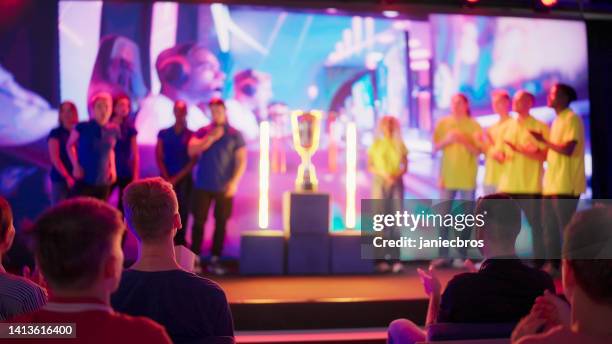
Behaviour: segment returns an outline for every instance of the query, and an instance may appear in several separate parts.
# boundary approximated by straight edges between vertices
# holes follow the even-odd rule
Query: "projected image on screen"
[[[145,5],[139,2],[60,1],[59,12],[61,98],[76,102],[82,121],[88,118],[88,98],[95,89],[128,95],[132,100],[134,121],[138,134],[142,176],[158,175],[154,151],[158,131],[174,125],[173,102],[179,98],[187,103],[187,126],[194,131],[210,123],[208,101],[219,96],[225,100],[229,123],[243,133],[249,152],[249,164],[236,198],[236,209],[246,209],[232,218],[235,228],[253,229],[257,215],[259,143],[259,124],[270,120],[271,149],[270,228],[282,228],[282,193],[293,188],[296,171],[300,161],[292,146],[289,115],[294,109],[323,111],[321,144],[313,159],[320,177],[320,190],[332,193],[332,230],[344,228],[346,127],[348,122],[356,123],[358,147],[357,199],[371,197],[371,174],[367,171],[366,150],[374,140],[379,119],[387,115],[398,118],[409,154],[409,171],[405,178],[405,198],[438,198],[439,161],[432,153],[431,135],[436,122],[449,113],[450,96],[459,91],[469,97],[472,115],[486,128],[498,119],[491,108],[490,94],[495,89],[506,89],[511,95],[524,88],[537,96],[534,116],[550,125],[556,114],[544,104],[547,92],[555,82],[565,82],[577,88],[579,99],[571,105],[582,118],[588,134],[587,51],[584,23],[576,21],[435,14],[417,19],[389,19],[377,13],[345,15],[323,11],[176,2],[157,2]],[[236,252],[239,232],[229,232],[229,252]],[[586,173],[591,174],[589,139],[586,135]],[[481,163],[478,182],[480,186],[483,173]]]
[[[578,91],[579,99],[588,99],[587,88],[587,56],[585,23],[571,21],[517,18],[451,15],[431,15],[430,20],[435,40],[434,44],[435,96],[435,106],[439,112],[447,111],[453,94],[458,91],[468,95],[473,110],[477,113],[490,113],[490,94],[495,89],[502,88],[512,93],[519,89],[526,89],[535,95],[539,104],[543,105],[548,90],[555,82],[563,82],[571,85]]]

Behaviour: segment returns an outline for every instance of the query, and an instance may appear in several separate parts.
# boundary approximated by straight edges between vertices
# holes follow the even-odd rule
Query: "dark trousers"
[[[214,208],[215,228],[213,236],[213,243],[211,253],[214,256],[221,256],[224,242],[227,222],[231,214],[232,208],[233,198],[225,196],[224,192],[213,192],[202,190],[195,188],[192,194],[192,212],[194,219],[192,230],[192,241],[191,250],[198,255],[200,254],[203,237],[203,233],[210,206],[213,200],[215,204]]]
[[[546,259],[550,260],[554,267],[559,268],[560,264],[562,240],[565,228],[570,221],[576,210],[579,200],[579,196],[567,195],[550,195],[544,197],[542,204],[542,218],[544,234],[544,242],[546,255]]]
[[[174,190],[176,194],[178,202],[179,212],[181,220],[182,227],[178,230],[174,238],[175,245],[182,245],[186,246],[186,231],[188,223],[188,218],[190,209],[190,205],[193,182],[191,173],[183,178],[174,185]]]
[[[511,198],[515,199],[517,203],[524,213],[532,232],[533,254],[533,258],[535,258],[535,264],[540,267],[544,264],[546,255],[546,249],[544,233],[542,224],[541,209],[541,194],[508,194]]]
[[[123,193],[127,185],[131,183],[133,179],[132,177],[120,177],[122,178],[117,178],[117,181],[113,185],[109,193],[110,194],[115,187],[117,187],[119,192],[118,196],[117,207],[121,212],[123,214],[124,214],[123,201]]]
[[[111,189],[110,185],[91,185],[86,183],[82,181],[77,181],[74,186],[70,193],[70,197],[86,196],[96,198],[105,201],[108,199]]]

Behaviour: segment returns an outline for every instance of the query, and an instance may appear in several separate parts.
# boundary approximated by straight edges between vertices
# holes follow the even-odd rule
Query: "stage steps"
[[[343,344],[347,343],[368,344],[385,344],[387,336],[387,328],[364,328],[361,329],[302,330],[284,331],[236,331],[236,343],[243,344],[268,343],[271,344],[315,344],[319,343],[324,344]]]
[[[391,321],[400,318],[408,318],[419,324],[423,324],[427,308],[427,299],[403,300],[391,300],[377,301],[346,299],[336,299],[334,300],[314,300],[310,302],[278,302],[244,303],[230,304],[232,311],[237,331],[264,331],[297,330],[344,329],[373,328],[386,328]]]

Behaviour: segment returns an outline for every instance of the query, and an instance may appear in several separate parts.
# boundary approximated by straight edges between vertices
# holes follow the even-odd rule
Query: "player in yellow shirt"
[[[402,139],[400,125],[398,119],[392,116],[384,116],[379,120],[377,136],[368,151],[368,170],[373,176],[372,198],[377,199],[384,200],[383,205],[385,213],[400,209],[394,207],[395,200],[402,200],[404,197],[404,190],[403,177],[406,173],[408,168],[408,151]],[[396,273],[400,272],[404,267],[398,259],[400,254],[399,249],[393,252],[392,256],[387,259],[381,260],[377,263],[377,270],[380,272],[386,272],[390,270]],[[391,249],[386,249],[383,254],[391,256]],[[385,234],[397,234],[396,231],[385,231]]]
[[[541,222],[541,203],[540,203],[542,187],[543,163],[546,157],[547,147],[536,139],[537,134],[548,139],[548,129],[547,125],[531,116],[530,111],[535,101],[535,97],[530,93],[520,89],[513,98],[513,110],[517,113],[517,117],[510,120],[504,129],[504,133],[499,147],[503,164],[503,170],[499,181],[498,190],[509,195],[515,199],[524,212],[531,228],[532,234],[534,257],[539,258],[544,256],[545,249],[543,233]],[[536,261],[536,264],[543,264],[543,261]]]
[[[563,229],[569,222],[576,209],[580,194],[586,190],[586,183],[584,159],[585,139],[584,126],[581,118],[569,108],[570,103],[577,99],[576,91],[570,86],[565,84],[556,84],[550,89],[548,97],[548,106],[554,109],[557,115],[552,124],[549,139],[539,136],[535,137],[548,147],[547,162],[547,169],[544,174],[543,193],[545,199],[543,203],[543,218],[545,234],[547,244],[547,257],[552,259],[553,267],[558,270],[561,245],[561,240]]]
[[[397,118],[390,116],[385,116],[380,119],[378,126],[378,136],[374,141],[368,152],[368,169],[373,175],[373,182],[372,197],[376,199],[403,199],[404,194],[403,175],[407,172],[408,164],[408,151],[401,137],[400,125]]]
[[[469,102],[466,96],[460,93],[453,96],[451,103],[451,114],[439,120],[435,128],[433,137],[434,145],[434,153],[441,151],[442,155],[439,183],[440,187],[440,200],[474,200],[478,162],[478,157],[481,152],[479,138],[482,134],[482,127],[470,115]],[[432,262],[435,266],[447,265],[451,262],[448,258],[448,247],[441,247],[439,252],[440,258]],[[472,231],[464,230],[460,232],[461,240],[466,240]],[[448,238],[449,229],[442,229],[440,233],[443,240]],[[459,249],[462,259],[466,257],[467,249]],[[456,259],[452,262],[455,267],[461,265],[462,260]]]
[[[485,173],[483,185],[483,191],[485,195],[497,192],[498,183],[503,168],[502,161],[502,155],[498,148],[504,131],[504,127],[511,118],[510,115],[511,100],[507,91],[503,90],[495,90],[492,94],[491,99],[492,107],[495,112],[499,116],[499,120],[494,124],[486,129],[481,136],[481,146],[486,155],[485,164]]]

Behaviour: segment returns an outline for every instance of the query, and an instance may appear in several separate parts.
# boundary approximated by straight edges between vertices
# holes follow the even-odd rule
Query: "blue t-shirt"
[[[70,135],[70,131],[66,129],[62,126],[58,126],[58,127],[52,130],[51,131],[47,139],[48,142],[51,139],[57,139],[59,144],[59,149],[60,159],[65,168],[67,169],[68,173],[72,174],[72,164],[69,157],[66,149],[66,145]],[[64,178],[55,167],[52,163],[52,167],[50,175],[52,182],[65,182]]]
[[[122,124],[120,127],[120,136],[117,140],[115,147],[115,157],[117,173],[117,178],[127,178],[131,179],[133,176],[133,170],[131,162],[134,153],[132,150],[131,140],[137,135],[137,131],[134,126],[127,123]]]
[[[89,121],[77,124],[75,129],[79,134],[77,152],[78,160],[84,172],[83,180],[86,184],[93,185],[110,185],[110,154],[113,149],[120,134],[120,130],[115,124],[109,123],[103,127],[98,124],[94,119]]]
[[[114,310],[134,316],[145,316],[163,325],[174,343],[201,343],[212,342],[212,337],[233,337],[234,333],[232,315],[224,291],[214,282],[183,270],[173,270],[153,272],[141,271],[128,269],[123,272],[119,288],[111,297],[111,303]]]
[[[193,134],[191,130],[184,128],[178,135],[173,127],[172,127],[159,131],[157,139],[161,141],[164,159],[163,162],[170,176],[174,176],[184,168],[189,162],[191,160],[188,154],[188,143]]]
[[[206,150],[200,154],[195,168],[194,179],[194,184],[197,189],[213,192],[219,192],[224,191],[227,184],[234,172],[235,164],[235,152],[240,148],[245,146],[245,142],[241,133],[237,130],[227,125],[221,138],[215,142]],[[214,123],[198,130],[194,135],[199,139],[207,135],[215,128]]]

